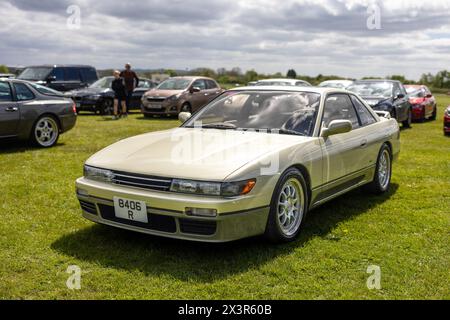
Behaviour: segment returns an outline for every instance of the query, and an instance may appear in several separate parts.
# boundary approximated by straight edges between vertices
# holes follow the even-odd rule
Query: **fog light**
[[[216,217],[217,215],[217,210],[215,209],[194,208],[185,208],[185,211],[188,216],[192,216],[209,217]]]
[[[89,195],[88,191],[87,191],[83,189],[76,188],[76,193],[81,196],[88,197]]]

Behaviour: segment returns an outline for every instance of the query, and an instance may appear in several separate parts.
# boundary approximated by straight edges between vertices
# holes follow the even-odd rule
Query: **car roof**
[[[215,80],[209,77],[199,76],[175,76],[173,77],[168,78],[171,79],[184,79],[189,80],[206,79],[211,80],[215,81]]]
[[[362,80],[356,80],[355,83],[372,82],[388,82],[395,83],[399,83],[401,82],[397,80],[385,79],[366,79]]]
[[[335,88],[314,87],[310,86],[304,86],[306,87],[298,86],[256,86],[258,87],[252,86],[248,86],[242,87],[233,88],[227,91],[275,91],[298,92],[308,92],[320,94],[335,93],[346,93],[355,94],[348,91]]]
[[[299,79],[281,78],[274,78],[270,79],[262,79],[257,81],[260,82],[276,82],[274,81],[283,82],[297,82],[301,81],[302,82],[307,82],[304,80]]]
[[[87,68],[92,68],[96,69],[94,67],[89,65],[71,64],[53,64],[55,65],[48,64],[45,64],[41,65],[31,65],[24,68],[24,69],[34,67],[48,67],[52,68],[57,67],[70,67]]]

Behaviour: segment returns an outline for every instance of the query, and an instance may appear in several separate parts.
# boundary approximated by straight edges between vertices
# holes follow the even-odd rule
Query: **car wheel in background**
[[[302,223],[307,213],[308,207],[308,194],[305,180],[301,172],[295,168],[291,168],[282,175],[276,186],[271,200],[270,211],[266,228],[265,235],[270,241],[278,243],[283,242],[289,242],[295,240],[300,231]]]
[[[114,103],[112,99],[107,99],[103,101],[101,105],[100,110],[99,110],[101,115],[103,115],[108,116],[113,114]]]
[[[435,106],[433,110],[432,117],[431,115],[430,120],[434,121],[435,120],[437,119],[437,106]]]
[[[404,121],[402,122],[403,126],[403,127],[407,128],[411,128],[412,118],[412,112],[411,107],[408,111],[408,118]]]
[[[59,138],[59,132],[60,130],[58,122],[53,116],[47,115],[43,116],[37,120],[32,130],[31,135],[31,142],[35,145],[41,147],[46,148],[54,146],[57,142]]]
[[[385,144],[383,144],[378,155],[375,173],[374,180],[369,184],[365,186],[365,189],[375,194],[380,194],[384,193],[388,191],[390,186],[392,173],[392,154],[391,150],[389,146]]]
[[[187,112],[192,113],[192,109],[190,104],[186,102],[186,103],[183,104],[181,108],[181,112]]]

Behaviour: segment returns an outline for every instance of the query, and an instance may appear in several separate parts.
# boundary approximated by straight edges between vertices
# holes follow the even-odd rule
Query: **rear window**
[[[39,85],[35,83],[29,83],[30,86],[40,93],[45,95],[56,96],[64,96],[62,93],[44,86]]]
[[[29,89],[27,85],[23,83],[14,83],[15,92],[16,94],[17,100],[21,101],[30,100],[34,99],[35,96],[34,96],[33,92]]]

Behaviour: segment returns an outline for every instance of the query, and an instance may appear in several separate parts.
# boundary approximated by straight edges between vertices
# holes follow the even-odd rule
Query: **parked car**
[[[178,115],[181,111],[194,112],[201,108],[222,93],[223,91],[217,82],[211,78],[201,77],[174,77],[166,80],[156,87],[146,92],[142,98],[142,105],[141,109],[144,116],[163,115]]]
[[[303,80],[291,79],[263,79],[265,80],[260,80],[254,85],[257,86],[295,86],[306,87],[313,86],[308,82]]]
[[[76,180],[76,191],[84,217],[95,222],[125,229],[167,237],[200,241],[221,242],[264,234],[271,240],[279,242],[294,240],[299,233],[305,217],[310,210],[344,193],[364,185],[369,190],[378,194],[389,190],[393,161],[399,153],[399,125],[387,112],[378,112],[386,117],[380,117],[355,94],[336,89],[283,87],[247,87],[233,89],[226,92],[193,115],[183,112],[178,116],[184,123],[180,128],[141,135],[117,142],[89,158],[84,167],[84,176]]]
[[[449,135],[450,135],[450,107],[449,105],[445,111],[444,118],[444,134]]]
[[[40,66],[31,66],[24,69],[17,78],[22,80],[33,81],[41,85],[46,86],[55,90],[63,92],[77,89],[87,87],[99,79],[95,68],[91,66],[81,65],[42,65]]]
[[[15,74],[7,73],[0,73],[0,78],[9,78],[7,79],[15,78]]]
[[[436,100],[427,86],[423,85],[405,85],[405,88],[408,94],[410,104],[412,105],[413,121],[424,121],[427,119],[436,120],[437,114],[437,105]]]
[[[64,97],[61,93],[46,87],[37,84],[19,80],[9,79],[0,79],[0,138],[12,138],[24,140],[29,140],[36,145],[40,147],[50,147],[56,144],[61,133],[66,132],[74,127],[76,122],[76,111],[75,106],[72,100]]]
[[[100,79],[87,88],[78,89],[66,92],[65,95],[72,98],[75,102],[77,107],[77,111],[90,111],[101,114],[110,114],[113,107],[114,93],[111,88],[112,81],[113,81],[115,77],[109,76]],[[144,93],[150,88],[156,87],[156,83],[146,78],[140,78],[139,85],[133,92],[130,109],[136,109],[140,110],[141,98]]]
[[[358,80],[345,89],[357,93],[375,110],[389,112],[393,118],[396,118],[398,122],[401,122],[405,128],[411,127],[412,119],[412,107],[410,103],[405,89],[401,82],[392,80]]]
[[[321,82],[319,85],[319,87],[332,88],[342,89],[346,89],[346,88],[354,83],[354,81],[350,80],[329,80],[327,81]]]

